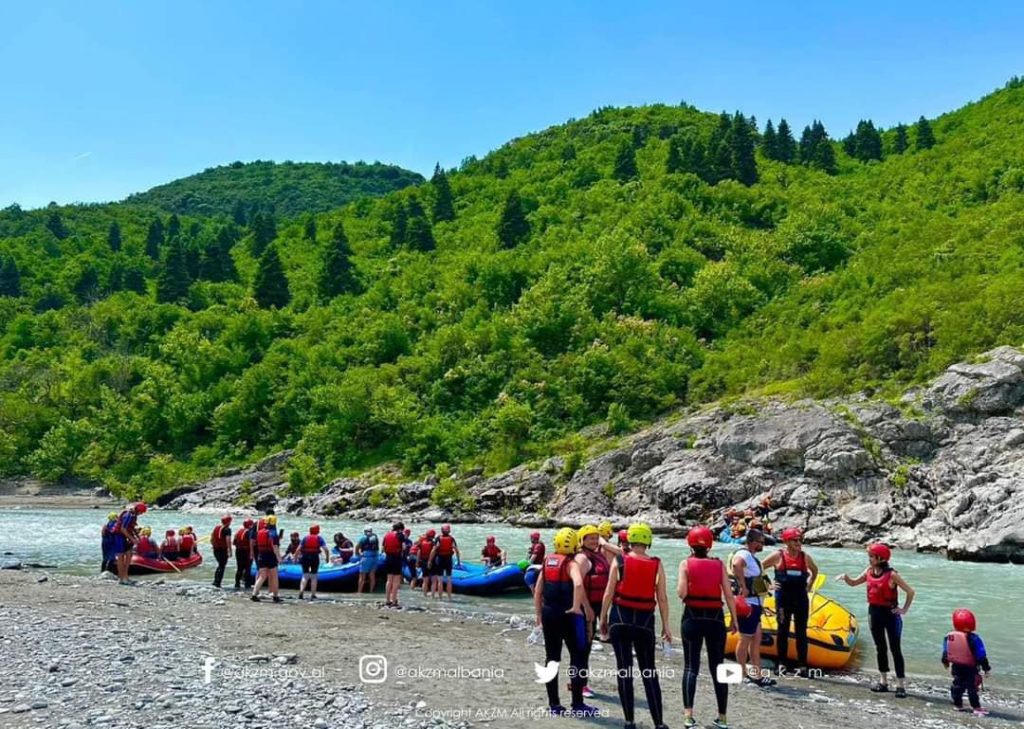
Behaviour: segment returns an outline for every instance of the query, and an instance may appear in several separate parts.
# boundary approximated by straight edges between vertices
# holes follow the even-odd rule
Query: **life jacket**
[[[229,534],[225,535],[225,526],[222,524],[218,524],[212,531],[210,543],[212,548],[218,550],[225,550],[228,548],[230,539]]]
[[[456,543],[454,538],[450,535],[443,535],[438,538],[438,556],[450,556],[454,554],[455,546]]]
[[[269,529],[265,528],[257,531],[256,538],[257,549],[261,552],[273,552],[273,541]]]
[[[379,551],[379,542],[377,536],[375,535],[364,536],[365,541],[363,548],[363,552],[375,552]]]
[[[433,540],[423,537],[418,541],[418,558],[421,563],[425,563],[429,561],[430,554],[433,548],[434,544]]]
[[[613,601],[614,605],[645,611],[653,611],[656,605],[657,578],[660,561],[657,557],[641,557],[634,555],[625,555],[620,562],[620,578],[616,586]]]
[[[501,549],[495,545],[486,545],[482,550],[482,556],[489,561],[496,561],[501,559]]]
[[[744,572],[744,580],[747,593],[749,599],[753,598],[758,599],[767,593],[766,584],[764,577],[764,572],[760,561],[753,553],[746,549],[741,549],[730,555],[728,563],[730,566],[735,558],[745,551],[758,567],[759,575],[750,575],[749,570],[745,568]],[[739,594],[738,584],[734,577],[729,577],[733,586],[735,594]],[[745,567],[749,564],[744,557]]]
[[[809,574],[806,561],[806,556],[802,551],[795,557],[790,557],[787,550],[780,550],[781,560],[779,565],[776,569],[776,579],[782,591],[796,591],[807,592],[807,579]]]
[[[591,564],[590,570],[584,579],[584,585],[589,601],[592,605],[602,603],[609,577],[610,569],[610,562],[600,549],[594,552],[588,551],[583,552]]]
[[[249,536],[247,530],[240,530],[234,537],[233,542],[236,550],[248,553],[250,548],[249,543]]]
[[[102,528],[101,532],[102,538],[108,538],[112,537],[116,533],[118,521],[116,519],[107,522]]]
[[[395,531],[388,531],[383,538],[383,550],[386,555],[400,555],[403,550],[403,541]]]
[[[886,569],[881,575],[874,575],[873,570],[869,570],[866,575],[867,597],[869,605],[894,608],[898,605],[898,589],[892,585],[892,577],[893,569]]]
[[[543,542],[538,541],[536,544],[532,544],[529,550],[528,557],[534,564],[540,564],[544,559],[546,552],[546,548]]]
[[[973,653],[970,643],[969,634],[955,629],[946,635],[946,652],[948,661],[953,664],[975,668],[977,665],[977,660]]]
[[[121,529],[129,532],[134,529],[137,519],[137,515],[133,513],[129,510],[125,510],[119,515],[116,528],[115,526],[115,534],[120,532]]]
[[[180,538],[180,543],[179,550],[183,555],[187,556],[192,554],[195,548],[196,542],[195,537],[191,534],[186,534]]]
[[[157,553],[157,549],[155,543],[149,537],[140,537],[137,547],[137,551],[140,556],[151,556]]]
[[[175,536],[166,537],[162,546],[162,551],[167,553],[176,554],[180,551],[180,543],[179,538]]]
[[[545,559],[543,569],[544,584],[542,596],[544,607],[567,610],[572,607],[574,600],[574,586],[569,571],[569,566],[574,559],[571,555],[553,554]]]
[[[309,534],[303,538],[301,545],[301,551],[305,554],[318,554],[321,550],[321,538],[319,535]]]
[[[722,605],[722,563],[716,558],[707,558],[689,557],[686,562],[687,578],[687,594],[684,600],[684,604],[693,608],[706,609],[720,609]]]

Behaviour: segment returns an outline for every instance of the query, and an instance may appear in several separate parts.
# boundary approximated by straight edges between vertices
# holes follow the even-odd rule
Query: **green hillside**
[[[256,161],[249,163],[235,162],[229,165],[212,168],[128,197],[127,202],[151,205],[182,215],[208,216],[233,215],[242,222],[256,210],[269,210],[281,217],[290,218],[303,213],[329,211],[364,196],[380,196],[423,182],[422,175],[395,166],[378,163],[308,163]]]
[[[291,486],[313,490],[331,476],[394,459],[411,473],[474,462],[495,471],[554,451],[570,453],[582,446],[577,430],[600,421],[621,433],[673,407],[751,391],[826,395],[866,388],[888,392],[933,375],[951,362],[1000,343],[1022,343],[1024,312],[1017,304],[1024,268],[1024,89],[1015,79],[1005,89],[938,119],[880,133],[866,122],[841,143],[816,123],[788,138],[738,115],[710,115],[686,106],[609,109],[520,139],[419,186],[290,223],[261,212],[240,226],[227,217],[183,216],[174,224],[154,206],[122,205],[3,212],[0,219],[0,472],[94,479],[127,493],[152,493],[227,464],[248,461],[282,447],[297,447]]]

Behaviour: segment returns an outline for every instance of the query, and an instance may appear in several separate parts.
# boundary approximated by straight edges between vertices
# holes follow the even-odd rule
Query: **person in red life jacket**
[[[114,538],[114,534],[117,527],[119,516],[118,512],[112,512],[108,514],[106,521],[101,529],[101,538],[102,560],[101,573],[106,571],[109,567],[116,571],[116,566],[113,562],[111,551]]]
[[[963,706],[963,694],[967,693],[971,709],[976,716],[986,716],[990,713],[981,707],[978,692],[982,680],[979,668],[987,679],[991,671],[984,642],[976,632],[976,617],[970,610],[959,608],[952,613],[953,630],[943,638],[942,663],[952,673],[951,698],[956,711],[968,711]]]
[[[546,546],[541,540],[541,534],[538,532],[532,532],[530,535],[530,545],[528,549],[527,559],[530,565],[542,565],[546,554]]]
[[[405,581],[407,573],[410,586],[414,589],[417,581],[416,567],[417,561],[417,557],[416,552],[418,551],[417,544],[411,537],[412,531],[410,528],[405,528],[402,535],[403,539],[403,581]]]
[[[433,587],[433,571],[431,565],[430,556],[434,548],[436,533],[434,529],[428,529],[419,539],[414,547],[417,560],[414,575],[418,574],[423,583],[422,588],[425,597],[431,594]],[[416,589],[415,581],[412,589]]]
[[[132,550],[138,539],[138,517],[148,511],[145,503],[140,502],[125,510],[119,515],[118,520],[111,543],[111,556],[116,559],[119,584],[129,585],[128,572],[131,560]]]
[[[769,586],[762,564],[756,555],[764,549],[764,536],[760,530],[752,528],[746,532],[745,546],[735,552],[732,556],[728,566],[731,572],[735,594],[743,599],[745,604],[749,606],[749,613],[740,615],[738,624],[739,640],[736,650],[736,658],[746,679],[758,686],[764,688],[776,685],[777,681],[762,673],[760,651],[762,636],[761,618],[763,612],[761,599],[769,594]],[[748,671],[747,667],[748,659],[753,671]]]
[[[299,563],[301,558],[301,536],[299,532],[295,531],[290,534],[290,540],[288,545],[286,545],[285,552],[282,559],[282,563]]]
[[[618,547],[623,555],[629,552],[630,546],[628,540],[628,531],[624,529],[619,531],[617,535]]]
[[[787,528],[781,534],[785,546],[762,561],[763,570],[775,569],[775,590],[777,621],[777,654],[781,663],[801,677],[808,677],[807,666],[808,641],[807,626],[810,608],[810,595],[818,573],[818,568],[812,557],[803,550],[803,534],[798,528]],[[796,644],[796,663],[789,656],[789,639],[791,621]]]
[[[232,515],[223,515],[219,524],[215,526],[211,533],[210,542],[217,565],[214,576],[213,583],[215,587],[220,588],[227,563],[230,558],[232,546],[231,527]]]
[[[191,526],[186,526],[179,529],[179,559],[186,559],[192,556],[195,552],[197,548],[197,542]]]
[[[152,531],[150,527],[144,527],[140,530],[140,534],[136,548],[136,552],[139,556],[149,558],[155,558],[159,556],[159,551],[158,547],[151,537]]]
[[[587,622],[592,618],[584,590],[584,573],[575,559],[578,543],[577,532],[569,527],[558,530],[553,542],[554,554],[546,556],[534,589],[534,602],[536,623],[543,631],[547,667],[561,661],[563,644],[568,649],[570,661],[571,708],[573,715],[581,717],[593,716],[598,712],[594,707],[584,704],[582,692],[585,681],[583,673],[583,655],[587,639]],[[545,684],[551,715],[564,715],[566,711],[559,698],[558,674]]]
[[[727,729],[728,685],[719,681],[717,671],[724,657],[727,630],[723,610],[723,600],[730,614],[729,632],[736,632],[738,623],[736,606],[725,564],[717,559],[708,556],[714,541],[714,535],[708,527],[701,525],[690,529],[687,535],[687,542],[691,549],[691,556],[679,564],[677,594],[685,603],[681,626],[684,658],[683,695],[685,718],[684,727],[697,726],[693,716],[697,679],[699,674],[702,646],[707,650],[709,668],[716,698],[718,715],[712,726]]]
[[[298,599],[302,601],[307,583],[310,590],[310,601],[316,600],[316,595],[321,552],[326,561],[330,561],[330,553],[326,542],[320,534],[320,525],[314,524],[309,527],[309,532],[301,541],[299,551],[302,570]]]
[[[257,531],[256,542],[257,551],[256,558],[259,570],[250,599],[255,602],[260,602],[259,593],[264,583],[268,584],[274,602],[280,604],[281,600],[278,594],[278,567],[281,561],[279,542],[279,536],[276,528],[277,520],[275,515],[271,514],[263,520],[264,526]]]
[[[253,526],[253,519],[245,519],[242,526],[233,539],[236,559],[235,591],[241,590],[243,583],[246,589],[251,589],[254,581],[252,573],[252,555],[249,542],[249,531]]]
[[[916,593],[890,565],[891,551],[889,547],[878,542],[867,547],[869,567],[856,578],[851,578],[845,573],[836,577],[850,586],[866,584],[869,609],[870,631],[875,644],[880,681],[870,689],[875,693],[887,692],[889,667],[888,654],[891,649],[897,684],[895,695],[899,699],[907,696],[904,684],[905,671],[901,643],[903,623],[902,616],[908,612]],[[903,608],[899,607],[899,589],[907,595]]]
[[[453,593],[452,574],[454,566],[453,559],[461,565],[461,555],[455,539],[451,534],[451,526],[446,524],[441,527],[441,536],[437,540],[431,555],[431,561],[435,564],[436,576],[436,587],[443,594],[445,590],[444,582],[447,577],[447,596],[450,601]]]
[[[341,532],[334,534],[333,539],[334,545],[331,549],[331,556],[330,561],[332,565],[340,565],[349,563],[354,555],[355,547],[352,541]]]
[[[496,545],[496,538],[493,536],[487,536],[485,546],[481,549],[481,554],[484,565],[490,568],[502,566],[506,563],[506,552]]]
[[[577,531],[580,550],[575,558],[584,575],[584,588],[587,601],[590,606],[592,614],[588,628],[587,640],[582,659],[583,675],[586,680],[589,676],[589,661],[593,643],[597,636],[597,621],[600,615],[611,566],[609,556],[605,550],[606,545],[602,543],[600,528],[592,525],[585,525]],[[594,697],[588,681],[583,688],[584,698]],[[608,533],[611,534],[611,526],[608,524]]]
[[[173,561],[179,558],[180,552],[180,541],[176,534],[175,530],[170,529],[165,532],[165,538],[160,546],[160,557],[165,560],[169,561]]]
[[[615,655],[617,667],[617,688],[627,727],[634,726],[634,653],[642,679],[649,710],[656,729],[664,729],[662,695],[655,662],[656,609],[661,618],[661,636],[666,645],[671,645],[672,637],[669,625],[669,610],[664,567],[659,559],[647,553],[653,542],[652,529],[646,523],[634,523],[627,530],[630,552],[614,559],[611,565],[601,606],[601,634],[610,639]]]
[[[404,559],[403,555],[405,547],[404,530],[404,523],[398,522],[392,525],[392,529],[383,536],[381,547],[385,557],[386,591],[385,607],[399,608],[399,592],[402,581],[402,575]]]

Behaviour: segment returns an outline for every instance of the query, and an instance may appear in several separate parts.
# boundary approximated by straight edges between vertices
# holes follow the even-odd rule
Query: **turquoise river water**
[[[951,610],[963,606],[974,610],[995,671],[989,687],[1024,695],[1024,570],[1021,566],[949,562],[937,555],[897,552],[892,562],[918,594],[906,619],[903,639],[908,675],[938,679],[943,673],[940,661],[942,637],[949,631]],[[32,508],[0,508],[0,550],[7,558],[50,565],[66,573],[85,574],[99,570],[99,532],[104,516],[103,510]],[[872,670],[875,664],[873,644],[868,632],[864,588],[850,588],[832,579],[842,572],[857,574],[867,564],[862,550],[808,548],[829,580],[821,591],[853,610],[862,623],[859,650],[852,665]],[[477,560],[486,535],[494,535],[513,561],[525,557],[530,529],[500,525],[457,524],[452,527],[465,560]],[[199,535],[208,535],[218,520],[217,515],[154,511],[143,516],[143,523],[152,527],[155,535],[190,523]],[[528,595],[490,598],[456,597],[456,606],[471,612],[533,614]],[[684,540],[657,537],[653,551],[665,561],[673,595],[676,567],[688,551]],[[342,519],[320,521],[327,540],[337,530],[356,537],[365,525]],[[306,533],[310,520],[282,515],[280,525],[286,533],[294,530]],[[200,567],[184,576],[167,579],[209,580],[213,571],[211,558]],[[673,600],[673,632],[678,635],[679,604]],[[413,522],[407,524],[416,536],[432,525]],[[718,544],[714,553],[726,558],[731,546]],[[544,529],[541,534],[548,545],[555,530]],[[375,523],[379,535],[388,525]],[[210,557],[207,545],[203,555]]]

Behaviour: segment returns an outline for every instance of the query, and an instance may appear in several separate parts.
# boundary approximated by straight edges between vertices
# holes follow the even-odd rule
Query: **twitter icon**
[[[535,662],[534,667],[537,678],[535,683],[545,684],[554,679],[557,675],[559,671],[559,662],[555,661],[549,661],[546,666]]]

